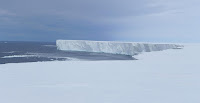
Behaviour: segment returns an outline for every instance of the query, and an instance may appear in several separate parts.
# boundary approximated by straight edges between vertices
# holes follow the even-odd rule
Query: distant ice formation
[[[127,42],[123,42],[105,41],[95,41],[77,40],[57,40],[56,42],[57,48],[58,50],[69,51],[76,51],[93,52],[109,53],[116,54],[133,55],[143,52],[159,51],[169,49],[174,49],[178,48],[183,47],[182,45],[172,44],[165,44],[157,43],[159,44],[151,43],[143,43]]]

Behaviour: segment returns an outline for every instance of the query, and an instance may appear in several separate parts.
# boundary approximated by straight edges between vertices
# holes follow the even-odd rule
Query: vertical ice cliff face
[[[144,43],[138,43],[126,42],[122,42],[104,41],[93,41],[75,40],[57,40],[56,43],[58,50],[71,51],[78,51],[93,52],[97,52],[110,53],[117,54],[134,55],[143,52],[159,51],[169,49],[177,48],[182,47],[181,45],[171,44],[162,44]]]

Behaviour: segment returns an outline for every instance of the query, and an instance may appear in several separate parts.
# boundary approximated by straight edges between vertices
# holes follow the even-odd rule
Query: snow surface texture
[[[140,43],[124,42],[120,42],[102,41],[93,41],[75,40],[57,40],[56,42],[58,50],[73,51],[80,51],[93,52],[97,52],[110,53],[117,54],[134,55],[143,52],[159,51],[163,50],[176,48],[181,47],[182,47],[181,45],[171,44],[160,44],[144,43]]]
[[[199,61],[200,55],[200,45],[187,45],[182,49],[175,50],[173,49],[162,51],[143,53],[135,57],[140,60],[132,61],[58,61],[50,62],[28,63],[10,64],[0,65],[0,103],[200,103],[199,94],[200,96],[200,65]]]

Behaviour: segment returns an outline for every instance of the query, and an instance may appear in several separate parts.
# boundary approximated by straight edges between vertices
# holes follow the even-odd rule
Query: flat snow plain
[[[185,45],[184,49],[174,49],[162,51],[145,53],[135,56],[140,60],[126,61],[78,61],[48,62],[28,63],[10,64],[0,65],[0,103],[200,103],[200,61],[199,63],[200,55],[200,44],[191,44]]]

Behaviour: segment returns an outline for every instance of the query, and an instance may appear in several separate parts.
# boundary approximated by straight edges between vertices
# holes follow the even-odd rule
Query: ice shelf
[[[154,43],[142,43],[128,42],[124,42],[106,41],[95,41],[77,40],[57,40],[56,42],[57,48],[58,50],[69,51],[76,51],[93,52],[109,53],[116,54],[133,55],[143,52],[159,51],[169,49],[175,49],[184,47],[182,45],[174,44]]]

